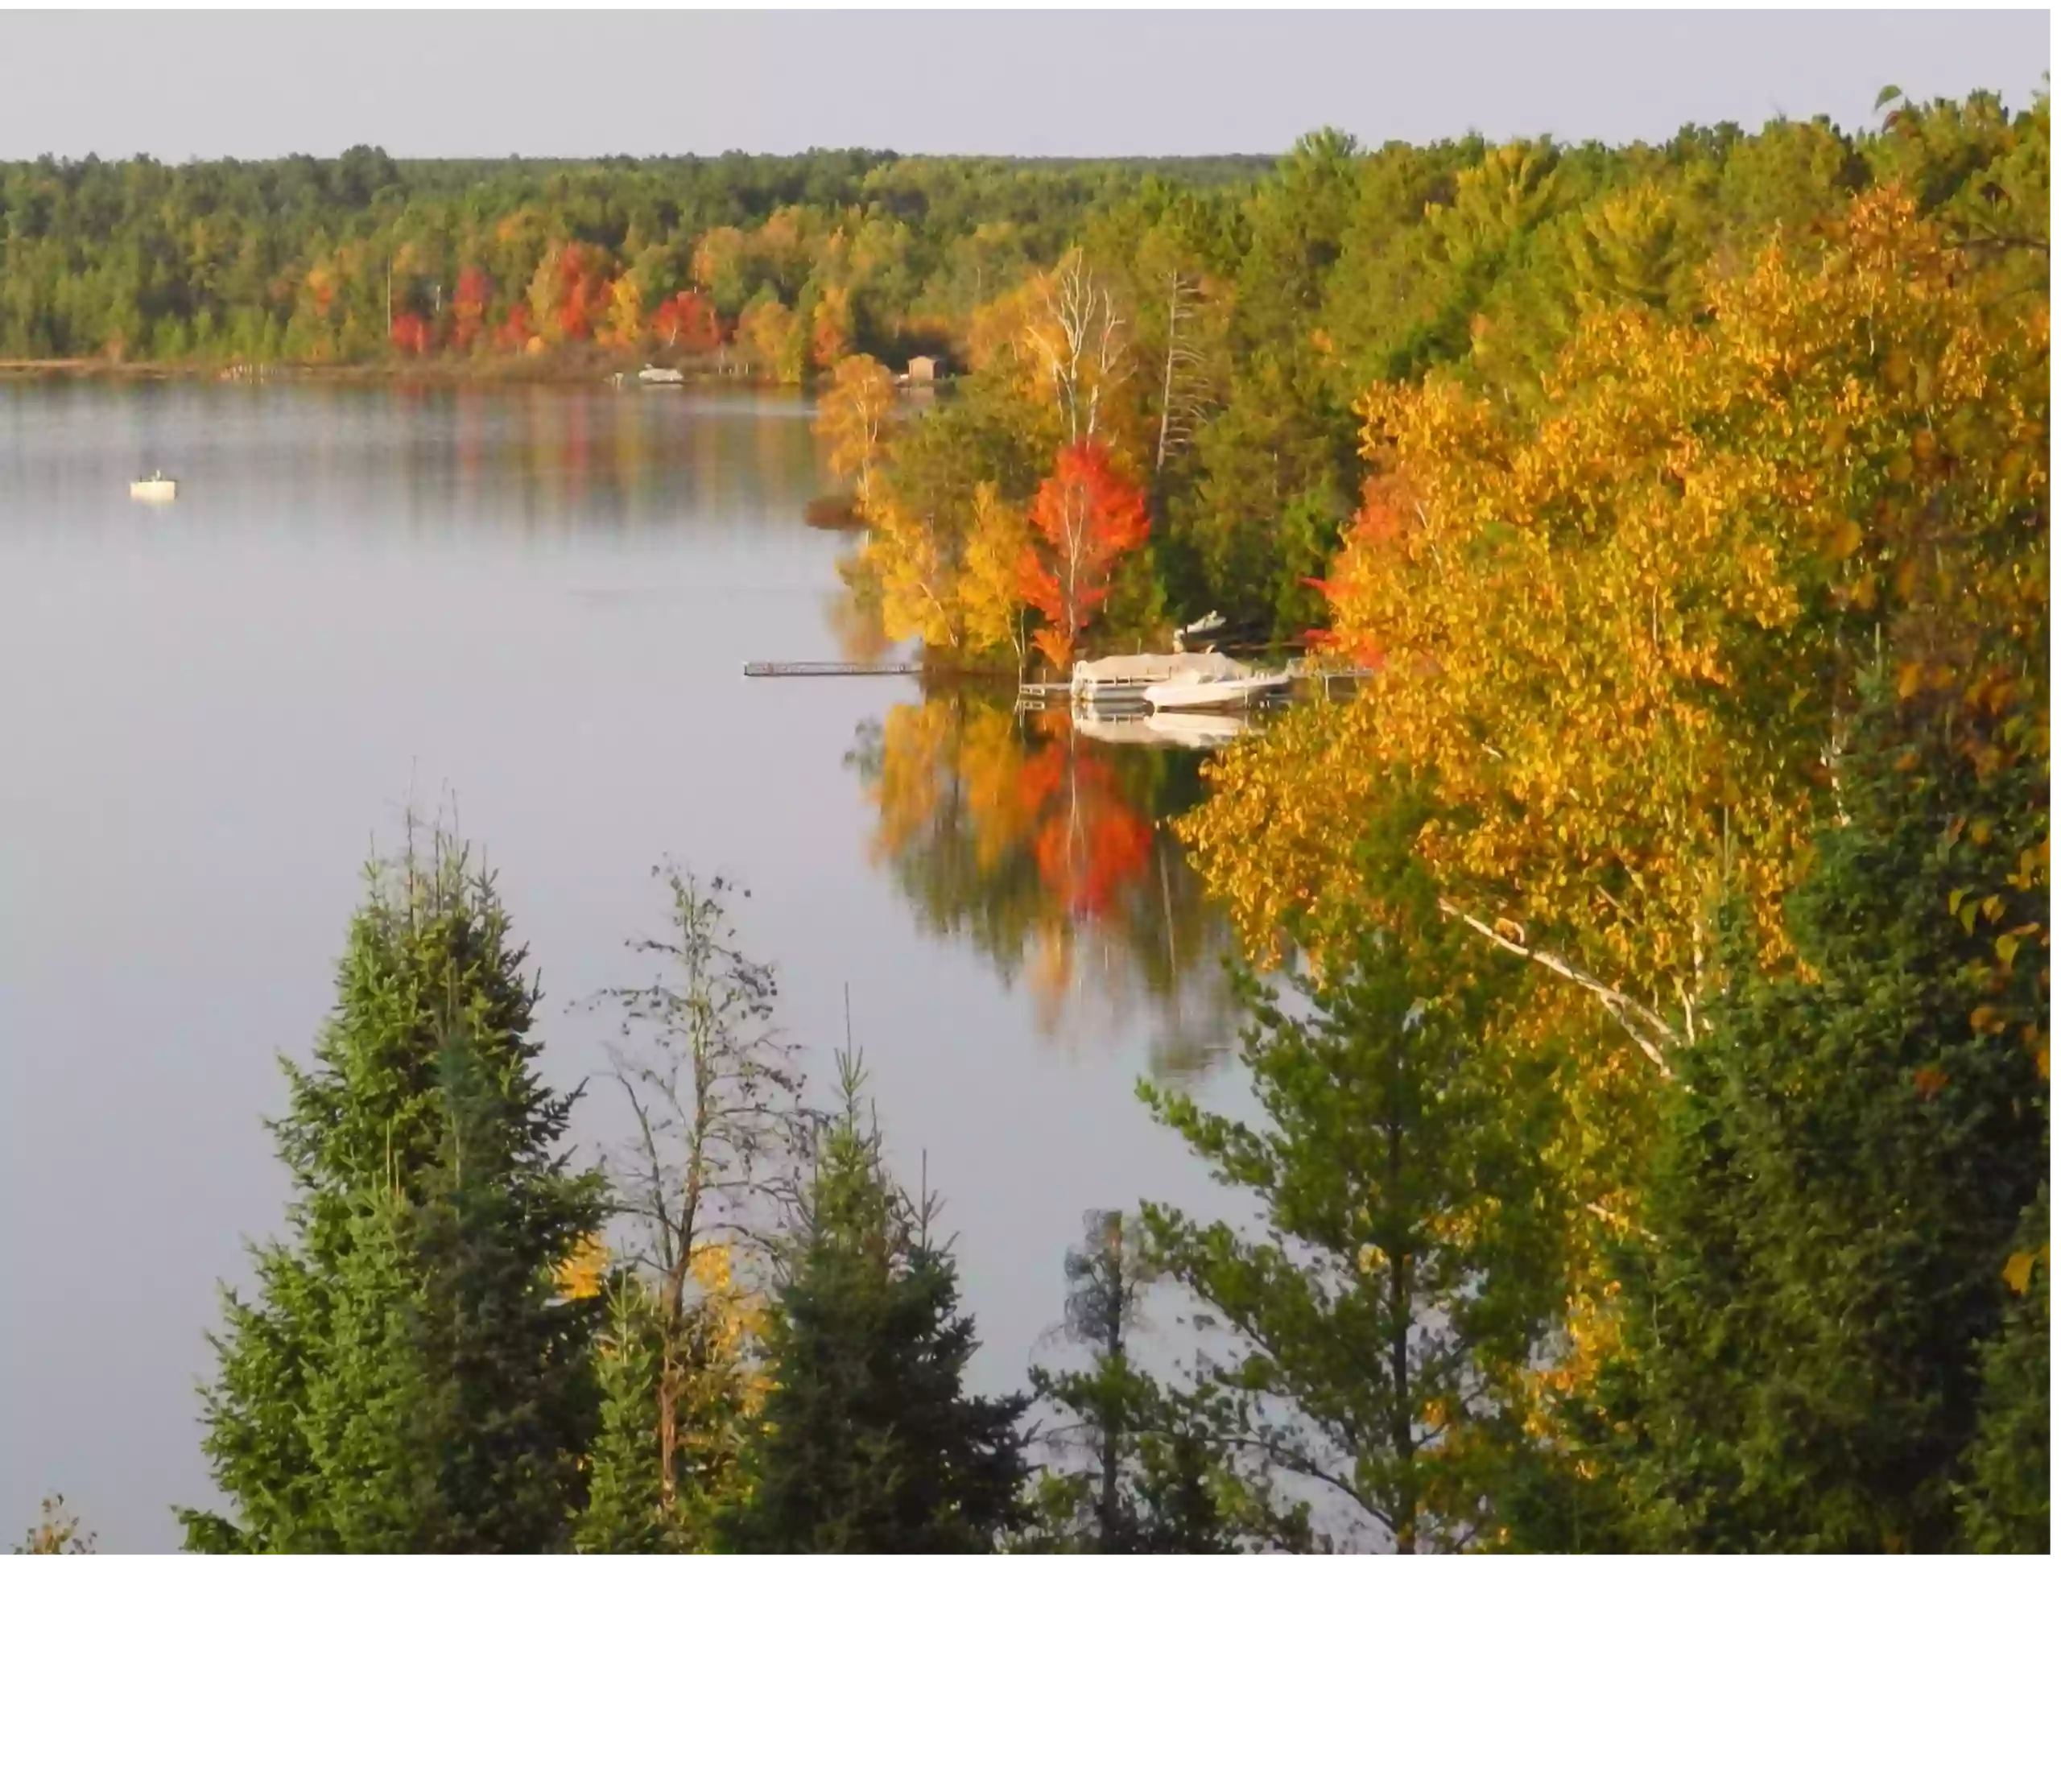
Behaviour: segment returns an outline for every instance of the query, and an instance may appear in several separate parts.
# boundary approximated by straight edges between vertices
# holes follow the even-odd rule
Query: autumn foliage
[[[1153,754],[1113,748],[1080,729],[1064,709],[1015,716],[1010,707],[958,690],[890,708],[871,747],[856,758],[877,820],[872,844],[876,861],[889,868],[928,930],[966,939],[1011,982],[1023,976],[1041,1030],[1102,1019],[1122,1027],[1146,1015],[1175,1054],[1220,1048],[1230,1028],[1223,967],[1231,942],[1224,921],[1173,840],[1155,820],[1167,792],[1153,778]]]
[[[1817,254],[1777,240],[1749,267],[1708,283],[1708,323],[1629,308],[1593,312],[1547,376],[1539,411],[1519,412],[1447,378],[1373,388],[1364,402],[1365,449],[1376,476],[1328,585],[1337,642],[1361,660],[1386,654],[1389,669],[1365,703],[1302,713],[1261,744],[1230,755],[1192,833],[1206,869],[1257,940],[1315,893],[1354,888],[1353,843],[1410,773],[1435,780],[1439,803],[1416,840],[1449,905],[1508,941],[1595,980],[1640,1043],[1657,1051],[1695,1034],[1714,902],[1727,890],[1749,899],[1771,951],[1782,939],[1782,905],[1832,791],[1825,758],[1863,667],[1893,654],[1957,683],[2026,667],[2045,625],[2047,316],[1986,312],[1963,258],[1893,189],[1859,200]]]
[[[949,704],[898,705],[889,712],[872,792],[881,815],[875,850],[890,859],[905,854],[944,812],[965,813],[973,826],[975,863],[987,875],[1026,858],[1034,866],[1043,904],[1054,919],[1086,923],[1105,917],[1137,886],[1151,859],[1153,823],[1121,786],[1116,760],[1075,732],[1064,713],[1042,713],[1029,719],[1026,736],[1007,710],[978,707],[966,714]]]
[[[893,421],[896,397],[894,379],[885,366],[869,356],[848,356],[836,363],[830,384],[820,398],[813,429],[825,448],[832,476],[853,481],[862,510],[868,498],[873,471],[884,449]]]
[[[492,297],[492,283],[479,268],[469,265],[462,269],[454,289],[452,307],[452,345],[461,352],[469,352],[481,336]]]
[[[1143,493],[1113,465],[1108,450],[1097,441],[1082,441],[1062,448],[1030,507],[1030,518],[1043,543],[1026,549],[1020,562],[1024,600],[1047,618],[1033,639],[1056,666],[1070,664],[1084,630],[1108,599],[1111,574],[1117,560],[1146,542],[1149,526]]]
[[[494,348],[503,352],[522,352],[532,339],[531,320],[528,307],[518,302],[510,305],[502,322],[493,332],[492,342]]]
[[[680,291],[659,303],[651,319],[651,331],[666,348],[688,353],[708,353],[721,345],[721,321],[704,294],[691,289]]]
[[[1066,914],[1078,918],[1100,916],[1142,876],[1150,861],[1152,836],[1151,824],[1126,802],[1116,784],[1113,766],[1107,758],[1088,756],[1072,734],[1047,741],[1018,774],[1022,810],[1042,818],[1035,836],[1035,856],[1044,886]]]

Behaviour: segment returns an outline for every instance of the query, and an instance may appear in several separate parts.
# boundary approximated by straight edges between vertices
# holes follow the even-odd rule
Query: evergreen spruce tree
[[[860,1116],[862,1073],[855,1058],[841,1058],[845,1109],[828,1129],[788,1252],[767,1344],[770,1387],[759,1427],[746,1446],[743,1477],[751,1493],[725,1516],[722,1534],[731,1549],[758,1553],[960,1553],[987,1551],[1021,1526],[1026,1465],[1018,1427],[1028,1399],[969,1396],[962,1380],[976,1346],[973,1319],[957,1311],[956,1274],[948,1249],[932,1237],[933,1204],[911,1201],[886,1172],[878,1132]]]
[[[1032,1546],[1110,1554],[1204,1554],[1227,1552],[1236,1544],[1225,1493],[1233,1483],[1227,1463],[1163,1389],[1137,1365],[1131,1351],[1146,1292],[1154,1278],[1137,1223],[1119,1212],[1096,1211],[1085,1216],[1083,1245],[1066,1253],[1066,1335],[1090,1352],[1086,1368],[1055,1372],[1033,1367],[1032,1393],[1058,1411],[1061,1422],[1048,1435],[1061,1455],[1087,1458],[1085,1471],[1047,1468],[1034,1489],[1039,1534]]]
[[[1923,1550],[2047,1547],[2047,1113],[2046,976],[2022,974],[2045,941],[2045,758],[1965,751],[1944,705],[1929,721],[1877,696],[1836,769],[1845,824],[1827,830],[1791,911],[1803,972],[1765,975],[1736,939],[1729,992],[1679,1065],[1679,1092],[1645,1221],[1657,1241],[1625,1266],[1626,1365],[1603,1390],[1610,1435],[1622,1440],[1633,1538],[1666,1549]],[[2014,990],[2026,1011],[2001,1024]]]
[[[440,832],[422,857],[411,844],[399,865],[374,868],[337,975],[337,1003],[320,1034],[312,1068],[286,1065],[291,1100],[274,1132],[297,1188],[285,1240],[256,1249],[256,1296],[226,1295],[217,1381],[205,1392],[206,1451],[235,1514],[184,1512],[189,1547],[208,1551],[537,1550],[562,1546],[580,1496],[579,1465],[590,1441],[593,1403],[587,1345],[596,1303],[560,1299],[553,1272],[599,1221],[597,1191],[559,1149],[572,1105],[536,1077],[532,1025],[537,994],[491,881]]]
[[[651,1299],[642,1279],[633,1273],[617,1275],[610,1292],[609,1319],[597,1341],[596,1374],[600,1394],[597,1429],[589,1466],[587,1501],[576,1526],[575,1546],[584,1554],[659,1554],[669,1546],[668,1528],[664,1521],[659,1430],[659,1344]]]
[[[2043,1187],[2038,1207],[2029,1212],[2005,1274],[2010,1293],[2000,1334],[1982,1347],[1983,1384],[1975,1439],[1964,1460],[1964,1475],[1958,1492],[1964,1544],[1976,1551],[2036,1554],[2051,1551],[2051,1251],[2050,1196]]]

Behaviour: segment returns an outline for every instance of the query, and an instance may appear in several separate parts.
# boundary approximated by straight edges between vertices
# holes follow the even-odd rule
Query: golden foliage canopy
[[[1328,588],[1340,641],[1382,673],[1365,701],[1307,709],[1219,763],[1212,799],[1187,824],[1187,837],[1249,939],[1263,946],[1291,913],[1355,890],[1353,847],[1402,787],[1426,778],[1437,795],[1415,846],[1454,910],[1613,994],[1625,1023],[1652,1049],[1693,1032],[1713,900],[1727,886],[1748,899],[1772,953],[1811,828],[1836,804],[1839,747],[1860,674],[1893,658],[1960,681],[2043,678],[2047,587],[2047,304],[2002,305],[1907,197],[1890,188],[1861,197],[1818,246],[1777,238],[1749,269],[1706,278],[1704,320],[1675,322],[1642,308],[1592,312],[1549,373],[1541,405],[1522,414],[1441,377],[1366,394],[1363,445],[1374,473]]]

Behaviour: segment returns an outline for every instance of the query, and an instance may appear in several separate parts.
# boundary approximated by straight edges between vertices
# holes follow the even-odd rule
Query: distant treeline
[[[337,157],[163,165],[150,159],[0,163],[0,356],[357,362],[394,353],[534,352],[572,342],[712,348],[750,313],[765,374],[799,373],[808,348],[883,349],[942,341],[981,303],[1059,256],[1088,217],[1148,192],[1248,188],[1271,167],[1270,157],[1101,161],[928,159],[861,151],[639,159],[401,161],[363,146]]]

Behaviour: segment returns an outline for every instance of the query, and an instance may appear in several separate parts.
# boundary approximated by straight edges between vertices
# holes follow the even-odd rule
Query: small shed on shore
[[[905,383],[914,386],[929,385],[944,375],[947,370],[941,357],[922,354],[911,358],[904,379]]]

